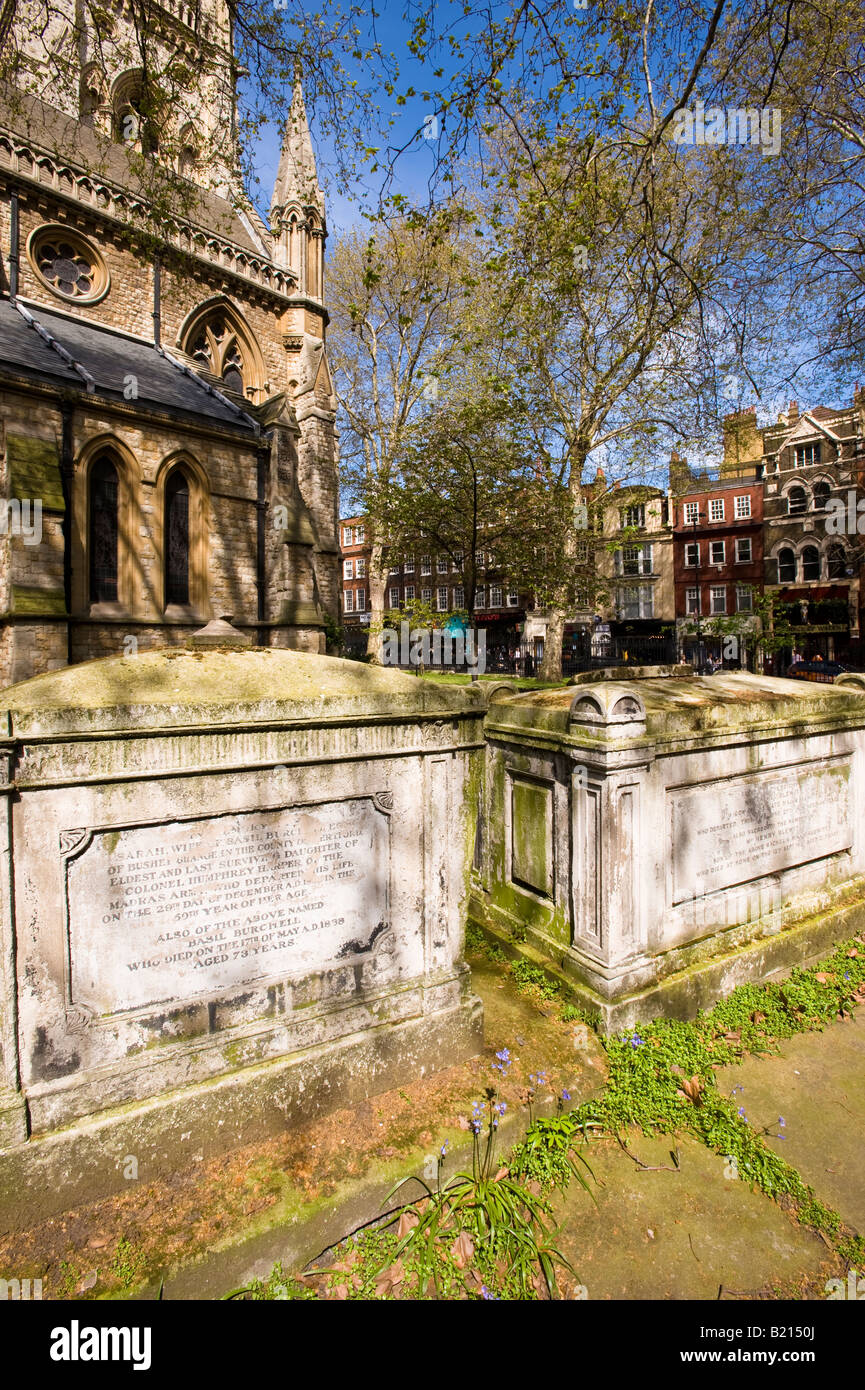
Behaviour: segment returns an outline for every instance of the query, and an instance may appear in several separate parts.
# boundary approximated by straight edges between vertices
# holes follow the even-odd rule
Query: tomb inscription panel
[[[186,1000],[265,979],[302,975],[364,956],[388,926],[389,834],[387,819],[368,798],[262,811],[248,811],[164,824],[95,830],[79,852],[67,859],[66,897],[71,1000],[104,1015],[168,1001]]]
[[[735,886],[849,849],[853,843],[850,798],[850,764],[842,762],[801,767],[748,775],[669,793],[673,904]]]

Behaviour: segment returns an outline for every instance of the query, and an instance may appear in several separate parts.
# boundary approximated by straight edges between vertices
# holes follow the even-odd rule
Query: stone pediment
[[[796,425],[784,438],[783,447],[787,447],[796,443],[812,439],[816,436],[823,436],[829,439],[834,443],[840,445],[842,441],[837,434],[822,422],[816,419],[806,411]]]

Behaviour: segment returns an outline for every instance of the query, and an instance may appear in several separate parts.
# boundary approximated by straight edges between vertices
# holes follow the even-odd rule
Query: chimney
[[[795,423],[799,417],[798,401],[792,399],[789,403],[787,418],[788,425],[789,424]]]

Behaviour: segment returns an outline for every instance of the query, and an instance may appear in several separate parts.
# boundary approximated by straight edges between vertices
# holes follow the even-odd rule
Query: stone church
[[[119,2],[101,14],[101,31],[92,33],[89,9],[64,0],[40,10],[43,0],[29,0],[5,37],[6,77],[0,99],[0,686],[88,658],[180,644],[211,618],[226,616],[258,645],[324,651],[327,625],[338,614],[337,455],[335,404],[325,351],[324,265],[325,213],[300,86],[294,89],[267,226],[242,193],[237,154],[235,84],[237,76],[227,0],[152,3],[146,22],[152,62],[181,54],[185,84],[172,101],[149,102],[131,10]]]

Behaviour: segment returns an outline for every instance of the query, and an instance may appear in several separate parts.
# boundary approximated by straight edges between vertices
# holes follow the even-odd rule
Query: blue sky
[[[381,89],[381,124],[376,130],[374,119],[369,138],[370,146],[403,145],[423,128],[427,117],[434,114],[432,102],[423,102],[421,93],[434,82],[430,65],[421,63],[406,49],[411,28],[403,13],[403,2],[396,4],[385,3],[375,21],[375,32],[383,50],[396,56],[400,72],[399,90],[415,87],[419,95],[408,98],[404,106],[397,106],[396,94],[390,97]],[[333,175],[335,164],[333,144],[322,132],[316,117],[314,94],[305,86],[312,137],[319,169],[319,177],[326,195],[329,233],[334,236],[355,225],[364,225],[359,206],[365,190],[368,197],[376,193],[380,185],[378,175],[369,176],[369,161],[358,151],[356,197],[348,196],[336,187]],[[434,167],[434,146],[421,137],[400,159],[395,190],[412,200],[424,200],[427,194],[427,184]],[[273,125],[263,130],[254,153],[256,172],[267,194],[274,185],[279,157],[281,132]],[[348,72],[362,83],[371,86],[370,74],[348,61]],[[462,13],[462,5],[455,5],[452,0],[445,0],[437,7],[445,14]],[[395,121],[391,130],[386,129],[391,117]]]

